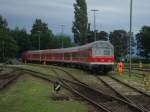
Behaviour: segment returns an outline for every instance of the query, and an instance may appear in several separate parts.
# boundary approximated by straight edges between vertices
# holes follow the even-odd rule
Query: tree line
[[[17,27],[14,29],[12,29],[8,28],[8,25],[7,20],[0,15],[0,60],[17,57],[19,58],[24,51],[32,50],[36,50],[51,49],[59,48],[63,47],[64,48],[68,47],[73,46],[73,45],[69,36],[63,35],[54,35],[51,29],[48,28],[48,24],[44,22],[40,19],[36,19],[33,24],[32,26],[31,33],[29,33],[25,30],[27,29],[21,29],[18,27]],[[62,43],[63,41],[63,45],[62,47]],[[40,48],[38,47],[40,46]],[[40,45],[39,44],[40,42]]]

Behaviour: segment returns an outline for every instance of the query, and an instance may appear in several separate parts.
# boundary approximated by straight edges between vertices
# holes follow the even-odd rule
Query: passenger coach
[[[23,53],[22,58],[24,61],[33,62],[38,62],[51,63],[64,64],[62,65],[76,66],[81,68],[86,69],[93,71],[102,71],[106,73],[112,70],[113,69],[114,61],[114,49],[111,43],[107,41],[97,41],[95,42],[81,46],[69,48],[51,49],[44,50],[28,51]]]

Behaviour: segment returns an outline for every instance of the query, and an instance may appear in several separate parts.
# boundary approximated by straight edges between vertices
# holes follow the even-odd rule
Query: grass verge
[[[32,76],[25,76],[25,75],[20,78],[20,79],[16,81],[17,82],[8,88],[1,91],[0,92],[0,112],[87,112],[88,110],[85,104],[77,101],[54,101],[51,99],[53,87],[51,84],[39,79],[31,77]],[[62,90],[64,94],[67,91],[63,90]],[[68,92],[67,94],[69,94]]]

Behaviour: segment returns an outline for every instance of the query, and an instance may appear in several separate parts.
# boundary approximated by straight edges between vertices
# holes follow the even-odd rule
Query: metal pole
[[[41,41],[40,36],[40,32],[42,31],[38,31],[39,35],[38,39],[39,43],[39,51],[41,48],[40,43],[41,45],[40,39]],[[41,61],[41,51],[40,53],[40,63]]]
[[[96,21],[95,10],[94,13],[94,41],[96,41]]]
[[[65,34],[64,33],[64,25],[61,25],[61,35]]]
[[[61,25],[61,36],[65,35],[64,34],[64,25]],[[64,45],[63,44],[63,37],[61,41],[62,49]]]
[[[39,39],[38,37],[39,41],[39,51],[40,49],[40,42],[41,44],[40,39],[40,30],[39,32]]]
[[[93,14],[94,18],[94,41],[98,40],[96,38],[96,11],[100,11],[96,9],[92,9],[91,11],[93,11],[94,16]]]
[[[130,48],[129,61],[129,76],[131,76],[131,68],[132,70],[131,65],[132,64],[131,61],[132,57],[131,56],[131,51],[132,53],[131,49],[131,45],[132,31],[132,11],[133,9],[132,4],[133,4],[132,0],[130,0],[130,43],[129,41],[130,46],[129,44]]]
[[[4,45],[5,43],[3,39],[2,44],[3,49],[2,47],[3,54],[2,52],[3,61],[5,57],[5,50]]]

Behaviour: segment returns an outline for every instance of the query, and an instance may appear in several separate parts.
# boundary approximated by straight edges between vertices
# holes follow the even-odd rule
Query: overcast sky
[[[1,15],[7,19],[9,26],[9,27],[14,28],[17,26],[21,28],[26,28],[28,32],[30,31],[33,23],[36,18],[41,18],[44,22],[48,23],[49,28],[52,29],[53,33],[56,34],[60,34],[61,30],[60,24],[61,26],[61,24],[65,25],[64,29],[64,33],[69,35],[71,34],[72,22],[74,19],[74,13],[73,3],[75,3],[75,0],[0,0],[0,15]],[[96,21],[96,26],[99,31],[103,30],[109,32],[118,29],[124,29],[128,31],[129,29],[129,6],[130,0],[86,0],[87,2],[88,19],[92,26],[91,27],[93,30],[93,14],[90,10],[94,8],[99,10],[96,15],[97,20]],[[146,25],[150,25],[150,0],[133,0],[133,31],[137,33],[141,27],[141,26]]]

